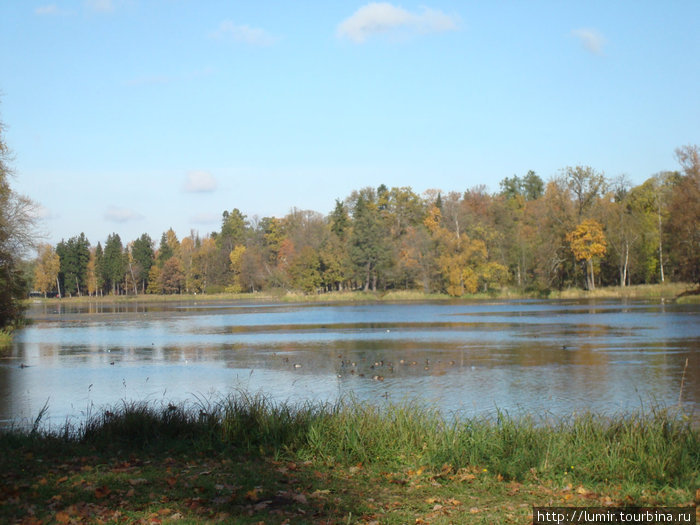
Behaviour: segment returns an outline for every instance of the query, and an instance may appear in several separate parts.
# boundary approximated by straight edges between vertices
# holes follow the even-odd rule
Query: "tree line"
[[[220,229],[204,235],[192,232],[181,240],[171,228],[156,241],[146,234],[126,243],[115,232],[93,246],[82,233],[54,245],[41,244],[31,273],[33,289],[45,294],[80,295],[245,292],[279,289],[318,293],[340,290],[381,290],[412,289],[458,296],[508,286],[535,293],[554,289],[678,281],[700,282],[700,163],[698,146],[685,146],[675,150],[680,170],[658,173],[636,187],[624,176],[610,179],[588,166],[567,167],[546,183],[534,172],[502,179],[497,192],[489,193],[483,185],[462,192],[430,190],[419,196],[409,187],[365,187],[336,202],[333,211],[326,216],[313,211],[293,209],[284,217],[247,217],[238,209],[223,212]]]

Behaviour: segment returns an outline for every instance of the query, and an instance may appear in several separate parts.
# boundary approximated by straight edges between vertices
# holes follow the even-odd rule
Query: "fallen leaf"
[[[259,500],[260,488],[257,487],[253,489],[248,491],[247,490],[245,497],[250,501],[251,501],[255,502]]]
[[[96,488],[94,493],[95,497],[99,499],[103,498],[107,496],[111,493],[111,491],[108,487],[103,485],[103,486]]]
[[[166,483],[171,487],[173,487],[177,482],[177,477],[175,476],[171,476],[165,478]]]
[[[66,524],[70,522],[71,518],[69,514],[63,511],[60,511],[55,514],[54,518],[57,523],[62,524]]]

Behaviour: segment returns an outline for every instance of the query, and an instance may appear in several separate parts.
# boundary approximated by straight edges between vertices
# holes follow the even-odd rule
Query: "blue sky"
[[[533,169],[546,181],[568,165],[588,165],[612,178],[625,173],[636,185],[660,170],[677,169],[674,148],[700,142],[699,1],[472,2],[452,1],[369,3],[361,1],[251,2],[176,0],[4,0],[0,6],[0,116],[6,125],[5,140],[14,152],[14,188],[39,202],[45,239],[53,243],[84,231],[94,245],[115,231],[127,242],[146,232],[156,239],[170,226],[182,237],[193,229],[205,233],[219,228],[222,210],[238,208],[249,216],[284,216],[293,207],[329,213],[336,199],[367,185],[409,186],[419,193],[431,188],[458,192],[482,183],[495,192],[501,179]]]

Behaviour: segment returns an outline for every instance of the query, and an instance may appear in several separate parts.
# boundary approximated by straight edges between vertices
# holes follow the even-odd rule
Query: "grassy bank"
[[[386,292],[372,292],[354,291],[313,294],[283,291],[248,293],[187,294],[157,295],[153,294],[93,297],[49,298],[51,299],[35,298],[30,301],[49,304],[126,303],[132,302],[145,303],[174,302],[216,302],[239,301],[264,302],[312,302],[329,303],[376,302],[380,301],[395,302],[456,300],[532,299],[541,298],[570,300],[575,299],[662,299],[671,300],[696,287],[686,283],[667,283],[669,284],[639,285],[624,287],[605,287],[590,291],[573,288],[559,291],[527,292],[513,288],[505,288],[488,292],[468,295],[458,298],[438,293],[426,293],[415,290],[394,290]],[[700,301],[700,296],[681,297],[682,302],[691,302]]]
[[[5,329],[0,329],[0,348],[4,346],[6,346],[10,344],[12,340],[13,333],[11,330]]]
[[[32,523],[157,523],[171,521],[188,523],[530,523],[532,505],[692,505],[700,479],[700,434],[690,424],[666,411],[610,419],[587,414],[559,420],[516,419],[502,413],[495,419],[448,420],[432,409],[407,404],[380,408],[358,403],[294,406],[270,403],[265,397],[241,395],[214,403],[202,402],[182,406],[129,403],[90,416],[84,425],[45,430],[34,429],[6,431],[0,435],[1,456],[0,521]]]

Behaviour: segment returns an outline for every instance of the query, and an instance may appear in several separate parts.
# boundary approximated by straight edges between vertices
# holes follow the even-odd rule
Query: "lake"
[[[0,355],[0,424],[31,422],[48,401],[47,423],[61,425],[67,418],[78,422],[88,411],[129,400],[205,402],[235,391],[263,392],[275,400],[297,402],[331,402],[352,397],[375,404],[415,401],[439,407],[445,414],[490,415],[497,410],[559,416],[584,411],[612,414],[679,404],[679,393],[684,410],[697,418],[700,406],[700,306],[628,301],[530,301],[334,304],[285,304],[236,302],[154,303],[33,304],[28,314],[34,323],[19,332],[11,346]]]

